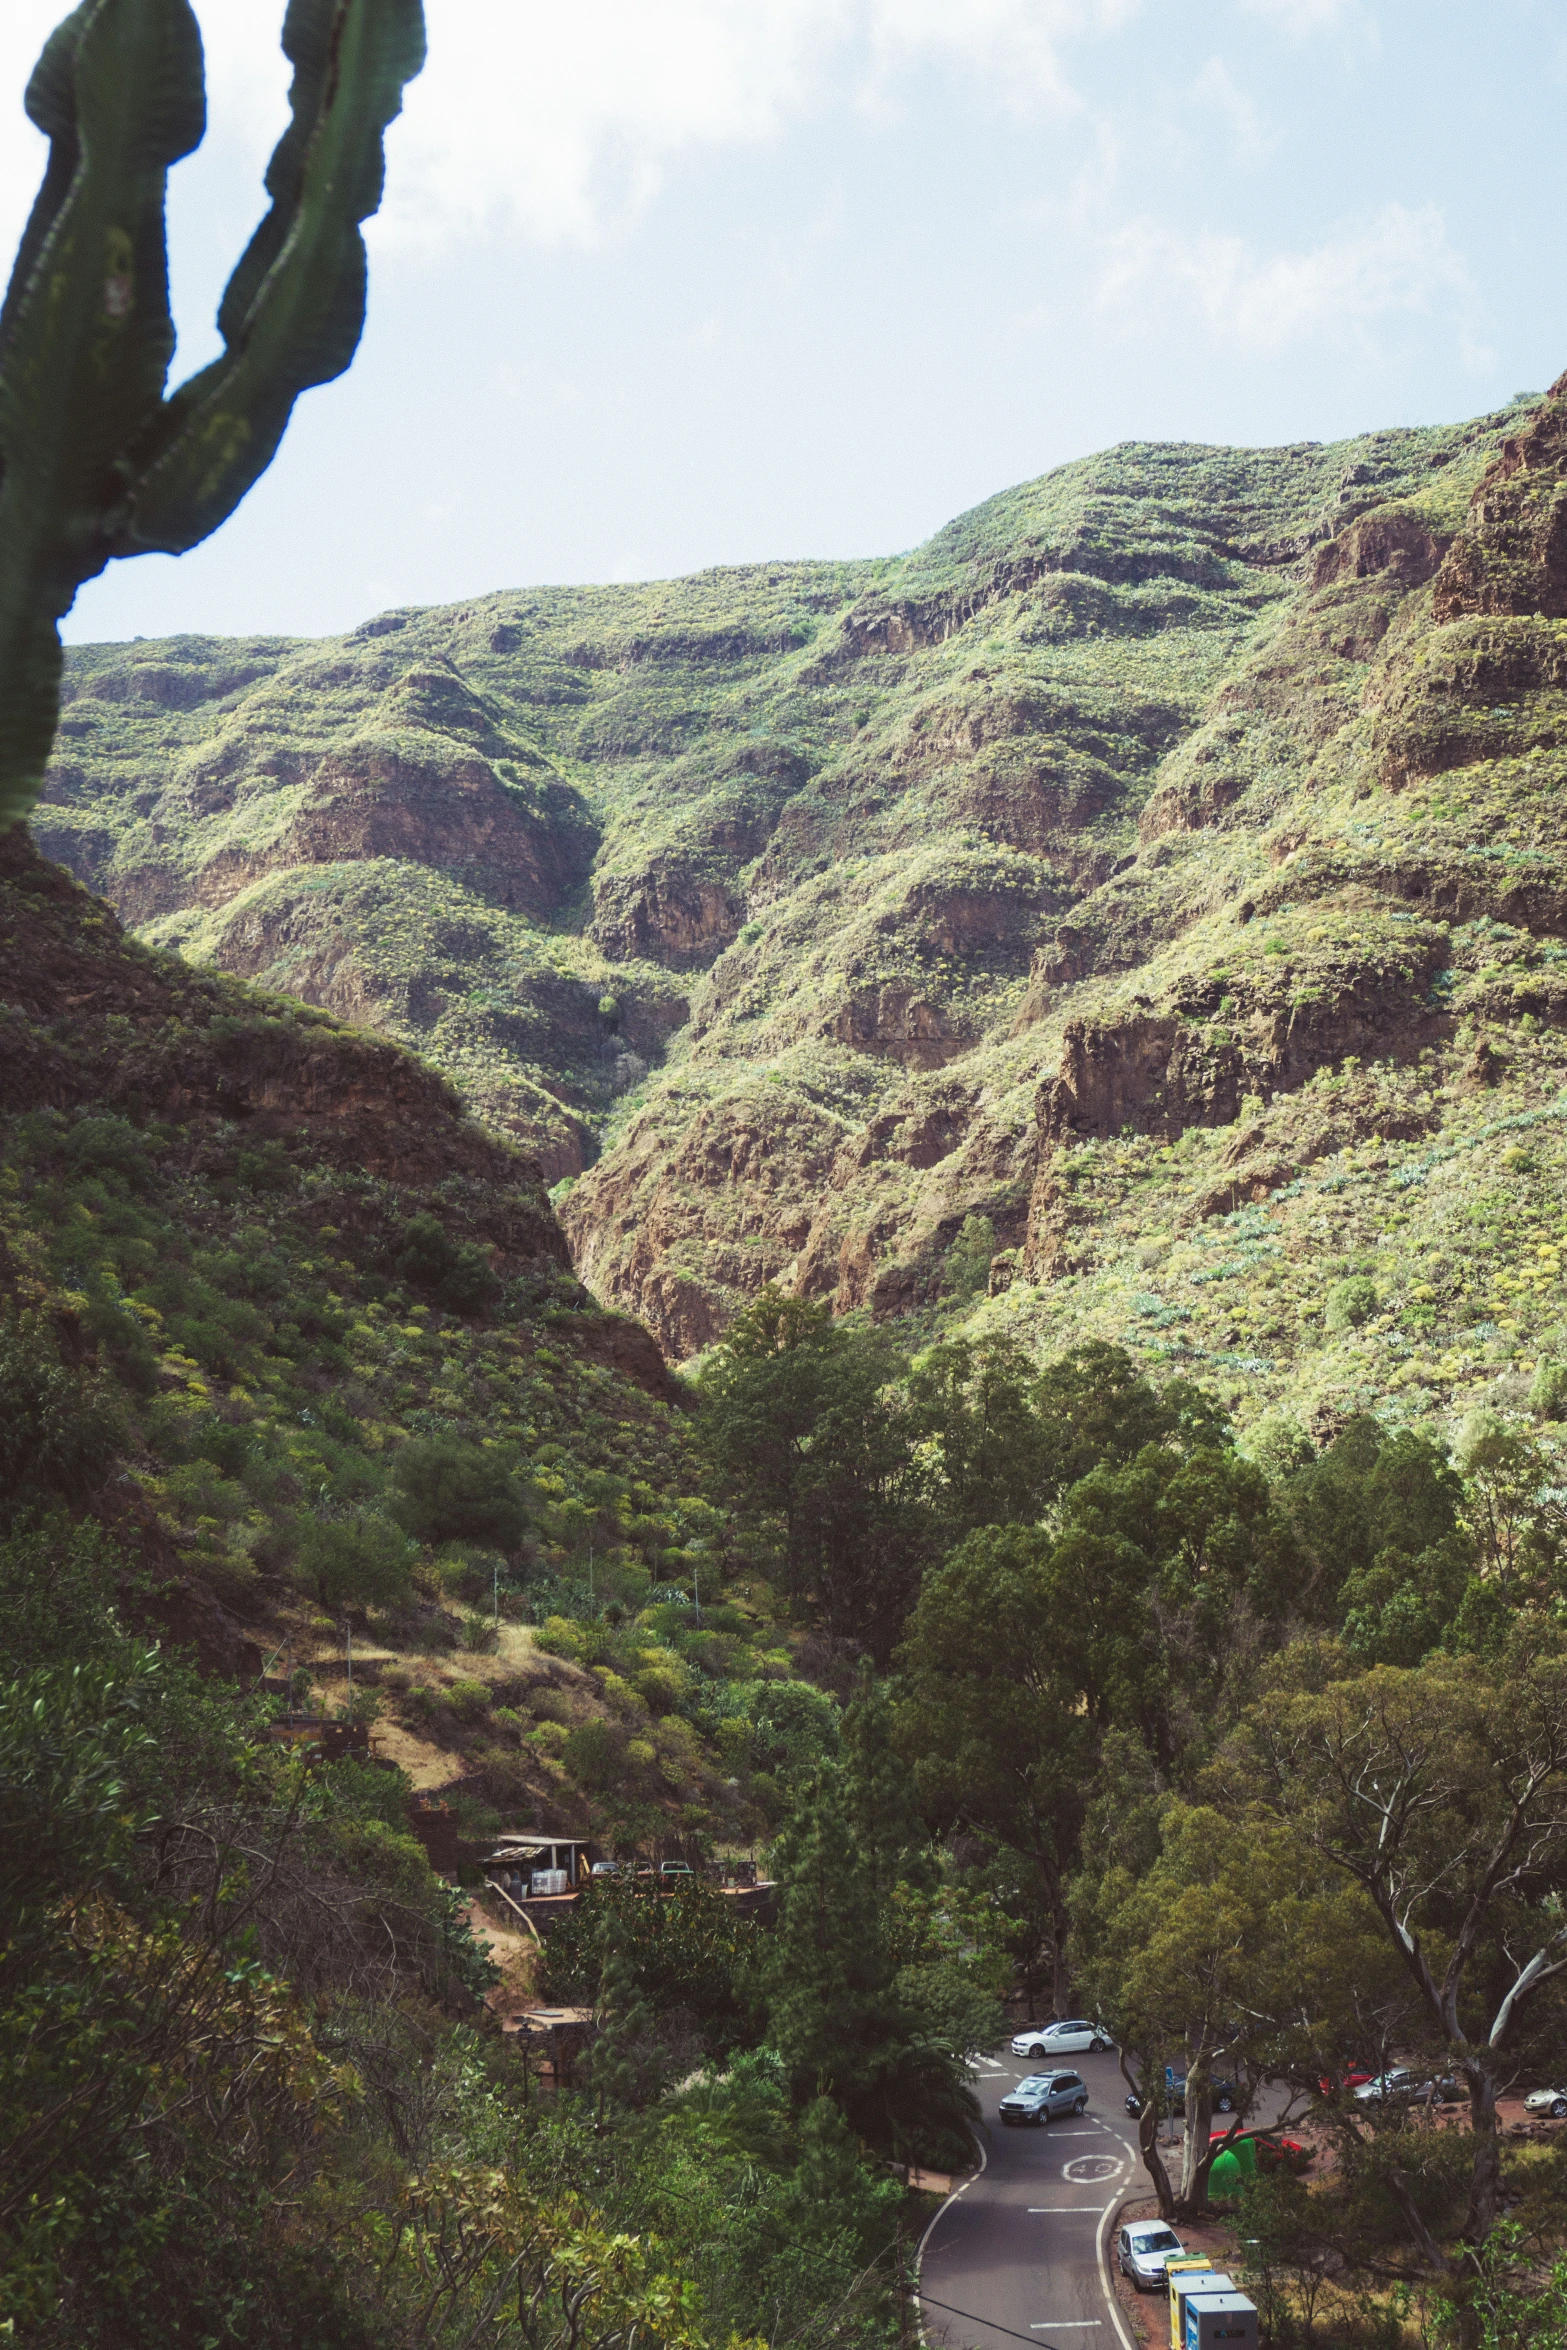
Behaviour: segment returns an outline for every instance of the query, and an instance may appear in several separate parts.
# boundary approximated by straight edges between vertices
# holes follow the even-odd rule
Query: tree
[[[831,2096],[859,2137],[893,2158],[962,2163],[977,2105],[964,2083],[964,2055],[895,1990],[893,1956],[866,1862],[851,1833],[835,1778],[825,1771],[790,1821],[774,1857],[780,1888],[779,1922],[770,1955],[768,2039],[787,2069],[796,2103],[802,2107],[821,2094]]]
[[[1367,1414],[1351,1419],[1318,1457],[1297,1470],[1285,1483],[1286,1503],[1309,1566],[1301,1581],[1299,1612],[1323,1626],[1343,1624],[1350,1646],[1366,1662],[1416,1663],[1439,1639],[1457,1611],[1472,1564],[1472,1545],[1461,1529],[1464,1485],[1442,1448],[1408,1430],[1390,1432]]]
[[[335,1610],[346,1605],[392,1605],[408,1593],[413,1552],[406,1534],[384,1517],[371,1513],[350,1519],[309,1521],[301,1540],[297,1568],[301,1580],[311,1589],[324,1609]]]
[[[608,1938],[595,2003],[596,2036],[590,2060],[591,2079],[602,2122],[605,2102],[639,2106],[662,2085],[661,2046],[655,2038],[653,2014],[641,1990],[635,1966],[623,1946],[623,1937],[612,1932]]]
[[[418,1541],[429,1544],[460,1540],[503,1551],[514,1550],[522,1540],[527,1516],[507,1465],[495,1452],[449,1437],[410,1440],[396,1456],[391,1475],[395,1491],[390,1507],[392,1516]]]
[[[789,1592],[815,1600],[829,1633],[859,1640],[884,1659],[909,1607],[930,1542],[914,1457],[919,1430],[894,1386],[900,1362],[882,1333],[853,1331],[834,1321],[827,1306],[767,1288],[735,1321],[704,1372],[700,1388],[703,1438],[717,1472],[746,1506],[781,1520],[784,1554],[781,1579]]]
[[[898,1658],[902,1677],[896,1715],[896,1737],[930,1816],[990,1833],[1026,1858],[1037,1876],[1050,1924],[1050,1958],[1058,2006],[1068,2000],[1065,1881],[1076,1855],[1086,1787],[1092,1776],[1098,1735],[1072,1675],[1064,1668],[1055,1620],[1051,1538],[1038,1529],[1007,1527],[977,1531],[927,1577]]]
[[[842,1732],[843,1790],[846,1815],[869,1874],[874,1898],[884,1902],[901,1879],[926,1880],[931,1873],[927,1831],[919,1812],[909,1771],[894,1742],[894,1714],[886,1689],[867,1660],[862,1663],[853,1699],[844,1714]]]
[[[363,330],[366,266],[359,223],[379,206],[383,182],[382,137],[425,53],[420,0],[292,0],[283,41],[293,65],[292,120],[267,169],[271,205],[229,281],[218,315],[225,352],[167,399],[162,396],[175,339],[168,298],[164,203],[168,168],[200,144],[206,122],[201,34],[187,0],[83,0],[50,36],[26,92],[27,114],[51,141],[45,177],[24,232],[0,320],[0,828],[23,816],[36,796],[56,731],[61,654],[57,626],[80,586],[118,556],[189,550],[225,521],[273,458],[299,393],[346,370]]]
[[[30,1510],[84,1501],[106,1476],[123,1431],[106,1389],[96,1379],[86,1379],[60,1362],[56,1343],[39,1316],[23,1315],[0,1319],[0,1532]]]
[[[916,1361],[907,1381],[910,1412],[921,1431],[927,1459],[926,1488],[929,1504],[942,1518],[949,1542],[982,1525],[1032,1522],[1039,1517],[1051,1494],[1054,1462],[1051,1433],[1034,1407],[1035,1367],[1016,1343],[1005,1339],[975,1344],[962,1340],[939,1343]]]
[[[1558,1563],[1567,1521],[1561,1500],[1560,1469],[1530,1436],[1501,1422],[1493,1413],[1471,1414],[1460,1431],[1459,1448],[1463,1472],[1464,1515],[1475,1544],[1481,1574],[1492,1582],[1509,1607],[1552,1599],[1560,1590]]]
[[[1045,1471],[1047,1495],[1057,1495],[1096,1467],[1129,1463],[1146,1445],[1171,1435],[1181,1423],[1182,1409],[1197,1392],[1177,1382],[1161,1398],[1139,1371],[1124,1348],[1090,1339],[1046,1367],[1035,1387],[1033,1403],[1046,1434]]]
[[[1311,2081],[1333,2062],[1352,2028],[1356,1996],[1368,1998],[1386,1966],[1367,1904],[1297,1846],[1275,1821],[1235,1818],[1167,1796],[1156,1807],[1157,1850],[1140,1850],[1137,1828],[1081,1874],[1073,1888],[1074,1944],[1087,1999],[1114,2029],[1127,2082],[1140,2097],[1139,2144],[1164,2217],[1197,2217],[1206,2206],[1214,2146],[1210,2137],[1216,2061],[1240,2091],[1236,2127],[1264,2079],[1288,2074]],[[1173,2189],[1156,2136],[1167,2069],[1185,2077],[1185,2127],[1179,2189]]]
[[[1311,1653],[1298,1655],[1284,1687],[1251,1715],[1227,1757],[1232,1785],[1363,1893],[1418,2002],[1433,2067],[1452,2070],[1467,2086],[1473,2153],[1459,2251],[1449,2258],[1395,2171],[1390,2180],[1430,2274],[1445,2282],[1464,2315],[1459,2338],[1466,2346],[1481,2339],[1473,2305],[1474,2261],[1496,2222],[1501,2179],[1495,2100],[1543,1992],[1567,1975],[1567,1930],[1561,1901],[1567,1882],[1567,1658],[1561,1641],[1524,1621],[1494,1672],[1473,1657],[1439,1657],[1411,1671],[1385,1667],[1337,1678]]]

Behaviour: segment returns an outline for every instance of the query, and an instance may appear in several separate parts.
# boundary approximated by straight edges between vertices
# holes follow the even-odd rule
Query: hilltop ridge
[[[1197,1367],[1245,1408],[1446,1410],[1526,1367],[1556,1315],[1542,1178],[1560,1152],[1567,913],[1559,803],[1567,577],[1563,386],[1474,422],[1263,451],[1128,443],[1000,493],[898,560],[738,566],[644,586],[503,592],[437,610],[386,613],[334,642],[187,639],[73,651],[60,742],[34,835],[146,936],[413,1044],[546,1169],[582,1276],[603,1300],[647,1320],[672,1358],[697,1353],[768,1279],[922,1330],[963,1318],[1046,1347],[1092,1333]],[[1535,1274],[1491,1292],[1484,1238],[1530,1231]],[[1324,1289],[1369,1280],[1373,1308],[1333,1330]],[[1453,1216],[1478,1217],[1462,1262],[1451,1253]]]

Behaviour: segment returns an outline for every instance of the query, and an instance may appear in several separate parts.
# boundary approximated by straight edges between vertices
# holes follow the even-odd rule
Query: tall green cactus
[[[206,124],[201,34],[188,0],[84,0],[49,38],[26,92],[26,112],[51,141],[48,163],[0,313],[0,831],[24,815],[36,798],[55,734],[62,655],[57,628],[80,586],[122,555],[186,551],[221,525],[272,460],[298,394],[345,371],[364,327],[367,264],[359,224],[379,207],[384,181],[383,136],[425,54],[421,0],[288,0],[282,45],[294,68],[290,122],[265,175],[271,204],[229,282],[218,315],[225,352],[166,399],[163,394],[175,340],[168,299],[164,196],[169,167],[199,144]]]

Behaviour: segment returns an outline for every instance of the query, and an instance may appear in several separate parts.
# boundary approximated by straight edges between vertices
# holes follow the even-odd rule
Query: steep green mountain
[[[345,1699],[343,1619],[356,1618],[359,1680],[387,1757],[458,1804],[473,1834],[527,1821],[653,1846],[694,1834],[753,1837],[776,1809],[765,1738],[752,1757],[743,1728],[762,1685],[792,1678],[792,1637],[762,1605],[716,1606],[724,1522],[709,1500],[682,1396],[645,1329],[598,1310],[580,1285],[534,1167],[466,1116],[446,1080],[381,1039],[127,941],[109,911],[34,853],[20,828],[0,840],[0,1571],[70,1593],[67,1510],[101,1533],[122,1608],[229,1678],[300,1676],[295,1696],[336,1711]],[[709,1604],[694,1617],[681,1587],[696,1565]],[[735,1717],[720,1755],[712,1740],[724,1711]]]
[[[1249,1413],[1276,1399],[1331,1415],[1390,1393],[1415,1417],[1525,1372],[1555,1322],[1567,912],[1558,799],[1567,657],[1567,394],[1464,424],[1264,451],[1127,445],[1003,493],[896,562],[759,566],[638,587],[497,594],[458,608],[386,614],[333,645],[197,640],[79,649],[38,840],[152,938],[413,1042],[571,1187],[561,1213],[583,1279],[687,1357],[768,1279],[923,1329],[962,1313],[1046,1347],[1097,1334],[1195,1369]]]

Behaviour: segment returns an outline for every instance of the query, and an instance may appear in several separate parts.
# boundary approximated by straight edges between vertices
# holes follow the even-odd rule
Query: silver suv
[[[1043,2125],[1057,2114],[1082,2115],[1089,2101],[1086,2086],[1079,2074],[1067,2071],[1031,2075],[1022,2080],[1014,2090],[1000,2100],[999,2111],[1003,2123]]]

